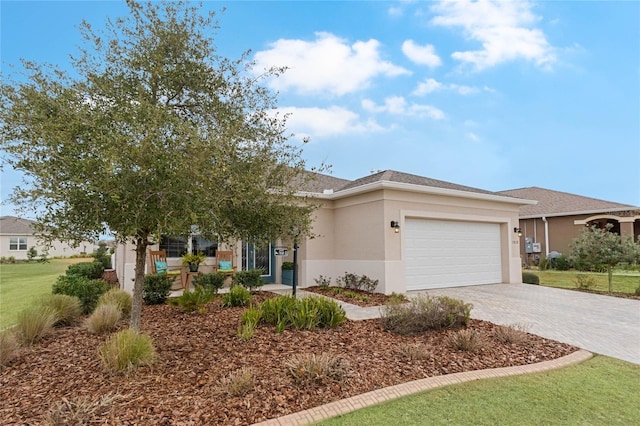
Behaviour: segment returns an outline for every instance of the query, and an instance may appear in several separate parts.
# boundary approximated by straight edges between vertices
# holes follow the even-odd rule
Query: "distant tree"
[[[113,234],[117,242],[132,241],[136,251],[135,278],[130,327],[139,330],[146,249],[163,235],[176,236],[187,235],[194,226],[205,236],[225,240],[237,238],[265,241],[310,231],[312,204],[302,203],[295,190],[306,174],[300,146],[289,144],[285,117],[274,113],[276,97],[261,84],[265,79],[277,77],[284,69],[268,69],[257,79],[246,72],[253,66],[246,51],[235,61],[217,55],[212,35],[218,28],[214,13],[201,14],[202,5],[192,6],[183,2],[151,2],[145,5],[128,0],[129,16],[107,21],[105,31],[95,32],[86,21],[79,27],[85,43],[77,56],[72,56],[73,76],[54,67],[22,60],[25,75],[1,80],[0,147],[6,154],[3,159],[26,176],[24,184],[13,192],[12,201],[35,210],[38,230],[49,238],[72,242],[97,239],[105,230]]]
[[[614,267],[619,263],[624,261],[629,258],[634,243],[624,243],[620,236],[610,231],[613,225],[607,224],[606,228],[598,228],[596,225],[589,228],[584,228],[580,236],[571,243],[571,256],[575,264],[583,265],[590,269],[594,269],[600,265],[604,265],[608,273],[608,278],[609,292],[612,292],[612,272]]]
[[[30,262],[37,258],[38,254],[37,250],[34,245],[28,249],[30,250],[27,251],[27,258],[29,262]]]

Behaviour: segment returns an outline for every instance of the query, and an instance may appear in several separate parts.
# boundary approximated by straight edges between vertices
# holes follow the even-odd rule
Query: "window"
[[[27,237],[11,237],[10,240],[9,246],[9,250],[15,251],[19,250],[26,251],[27,249]]]
[[[207,257],[215,257],[218,245],[217,241],[212,241],[205,238],[201,236],[192,236],[191,243],[192,241],[191,249],[192,253],[196,253],[201,252]]]
[[[165,250],[168,258],[174,258],[183,256],[187,250],[187,246],[186,239],[182,238],[169,237],[163,236],[161,239],[159,246],[160,250]]]

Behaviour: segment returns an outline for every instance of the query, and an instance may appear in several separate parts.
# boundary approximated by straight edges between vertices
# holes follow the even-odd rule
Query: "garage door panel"
[[[493,223],[446,221],[440,220],[413,219],[405,219],[404,257],[406,268],[406,281],[408,290],[495,283],[501,282],[500,225]]]

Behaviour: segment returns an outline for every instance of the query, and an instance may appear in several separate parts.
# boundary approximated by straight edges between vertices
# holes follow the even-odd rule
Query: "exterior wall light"
[[[517,227],[514,227],[514,233],[517,233],[520,238],[522,235],[522,233],[521,228]]]
[[[400,232],[400,226],[398,221],[391,221],[390,224],[391,228],[394,229],[395,234]]]

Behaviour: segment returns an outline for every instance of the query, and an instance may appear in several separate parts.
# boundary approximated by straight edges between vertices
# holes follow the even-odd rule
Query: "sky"
[[[219,54],[234,59],[249,49],[258,71],[273,65],[290,68],[282,77],[265,82],[278,96],[279,109],[292,114],[287,126],[297,139],[309,137],[303,155],[309,166],[330,165],[332,176],[354,180],[379,170],[394,170],[494,191],[536,186],[640,207],[640,1],[590,1],[499,2],[461,0],[421,2],[413,1],[205,1],[202,9],[218,11],[219,29],[214,35]],[[128,13],[123,1],[0,1],[2,73],[7,73],[22,58],[70,69],[69,55],[77,52],[82,43],[78,27],[83,19],[100,29],[107,17],[115,18]],[[3,168],[1,195],[3,201],[20,181],[20,173]],[[12,204],[1,205],[2,214],[13,214]]]

